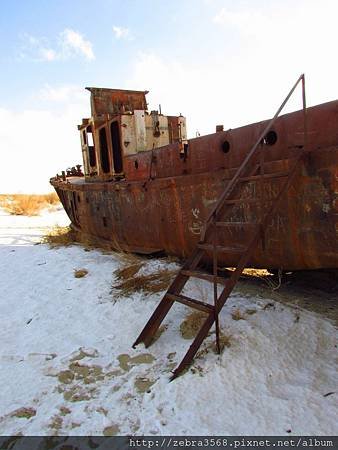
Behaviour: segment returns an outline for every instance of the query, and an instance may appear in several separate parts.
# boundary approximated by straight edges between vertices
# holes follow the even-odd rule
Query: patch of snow
[[[222,331],[229,336],[230,345],[218,356],[211,349],[215,336],[213,330],[203,345],[201,355],[186,374],[169,384],[170,372],[180,361],[191,343],[180,335],[180,324],[190,311],[182,305],[175,305],[165,321],[167,328],[148,350],[141,345],[134,351],[131,346],[161,298],[161,293],[151,295],[138,292],[129,297],[117,297],[112,286],[114,279],[113,272],[125,264],[119,253],[106,254],[96,250],[86,251],[79,245],[54,249],[42,244],[35,245],[50,225],[68,225],[68,219],[62,210],[36,217],[10,216],[0,212],[0,318],[0,358],[1,370],[0,433],[5,436],[20,433],[27,435],[101,435],[106,427],[117,429],[119,434],[190,435],[216,434],[221,435],[337,435],[338,417],[336,375],[336,330],[333,324],[321,316],[261,298],[242,295],[238,290],[230,297],[220,316]],[[196,297],[212,300],[212,289],[206,281],[188,284],[186,291]],[[161,259],[147,260],[139,273],[146,274],[164,267],[172,269],[178,266]],[[88,274],[82,278],[74,278],[74,269],[87,268]],[[17,417],[20,407],[36,413],[27,417]],[[231,314],[238,309],[244,318],[235,321]],[[336,393],[325,397],[330,392]]]

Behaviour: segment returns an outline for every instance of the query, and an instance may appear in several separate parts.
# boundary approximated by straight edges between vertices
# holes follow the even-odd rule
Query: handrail
[[[302,98],[304,122],[304,149],[307,145],[307,130],[306,109],[305,86],[305,75],[303,72],[299,77],[278,109],[274,116],[269,122],[245,158],[232,179],[216,203],[206,219],[204,227],[201,233],[201,241],[204,240],[207,229],[211,222],[213,217],[216,216],[222,206],[223,208],[223,202],[235,186],[243,171],[247,164],[254,155],[260,143],[270,129],[273,125],[286,104],[295,90],[301,80],[302,82]]]

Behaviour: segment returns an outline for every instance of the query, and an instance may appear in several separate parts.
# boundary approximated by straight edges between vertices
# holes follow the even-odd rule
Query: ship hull
[[[87,183],[55,183],[55,189],[73,225],[84,232],[109,242],[118,250],[142,253],[152,253],[160,251],[184,258],[190,255],[198,241],[205,218],[219,196],[229,181],[227,170],[220,172],[153,180],[146,183],[138,182],[130,183],[123,181],[103,185]],[[264,245],[260,245],[254,253],[250,263],[250,267],[271,268],[282,268],[286,270],[295,270],[329,268],[337,268],[337,253],[336,216],[330,197],[332,190],[317,172],[309,175],[309,164],[305,162],[300,168],[295,181],[282,201],[279,210],[267,228],[264,238]],[[248,183],[245,188],[245,199],[237,206],[233,208],[229,221],[257,222],[265,209],[269,209],[284,180],[271,174],[271,178],[266,178],[263,182],[255,181]],[[220,234],[220,243],[227,244],[238,242],[245,243],[250,237],[248,230],[229,229]],[[325,167],[325,161],[330,161],[331,150],[317,156],[316,167],[319,167],[319,158],[324,165],[319,172],[332,173],[333,168]],[[238,256],[232,254],[220,255],[220,263],[229,266],[235,265]],[[285,161],[279,165],[287,166],[289,162]]]

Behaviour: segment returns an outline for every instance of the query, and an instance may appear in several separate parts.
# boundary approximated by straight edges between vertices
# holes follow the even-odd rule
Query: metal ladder
[[[134,344],[133,347],[143,342],[147,348],[152,342],[153,337],[162,322],[175,302],[178,302],[207,314],[206,318],[185,356],[173,373],[171,380],[175,379],[181,372],[189,366],[214,323],[216,327],[216,347],[219,354],[220,350],[219,313],[226,302],[257,246],[261,241],[264,249],[264,232],[269,222],[277,211],[281,200],[290,187],[307,147],[307,131],[305,85],[305,77],[303,73],[296,82],[274,116],[267,125],[247,155],[208,216],[201,234],[201,238],[194,251],[178,273]],[[304,143],[294,160],[294,164],[288,172],[284,172],[269,174],[264,174],[264,156],[262,142],[291,96],[300,82],[302,83],[302,98],[304,129]],[[224,215],[231,213],[232,208],[246,200],[240,197],[236,199],[236,193],[242,184],[248,181],[263,180],[276,177],[281,178],[282,182],[279,192],[273,200],[271,208],[263,214],[259,223],[224,221]],[[188,280],[193,277],[213,282],[214,305],[182,295],[181,293]],[[246,245],[227,247],[218,244],[218,232],[225,227],[237,229],[241,227],[251,229],[252,233]],[[237,263],[229,278],[218,277],[218,254],[226,252],[237,255]],[[197,270],[199,264],[207,254],[212,254],[213,268],[213,274],[208,273]],[[222,292],[218,296],[218,285],[222,285]]]

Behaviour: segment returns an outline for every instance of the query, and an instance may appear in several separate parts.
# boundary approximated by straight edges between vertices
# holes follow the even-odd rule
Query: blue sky
[[[199,54],[202,60],[207,60],[216,48],[219,35],[212,32],[212,27],[208,27],[204,33],[200,28],[202,19],[206,13],[212,18],[212,11],[208,2],[189,0],[174,1],[130,0],[119,1],[107,0],[94,2],[85,0],[55,1],[45,1],[39,0],[15,1],[3,3],[0,19],[0,39],[1,61],[6,70],[1,74],[1,98],[5,105],[16,106],[28,97],[30,92],[37,90],[46,83],[51,84],[107,85],[124,84],[140,51],[150,51],[167,59],[178,58],[188,63],[199,63]],[[60,33],[66,29],[75,30],[91,43],[96,59],[90,60],[82,54],[62,60],[49,61],[39,57],[37,46],[29,46],[28,39],[33,38],[39,40],[42,46],[57,50]],[[114,26],[128,30],[128,35],[118,38],[113,30]]]
[[[4,162],[7,167],[16,166],[19,176],[14,179],[8,175],[0,179],[0,192],[29,191],[45,191],[49,189],[48,178],[64,168],[80,161],[80,148],[76,126],[89,112],[89,96],[83,87],[94,86],[151,90],[148,99],[152,108],[161,103],[163,112],[169,114],[183,113],[187,118],[189,136],[193,138],[198,130],[201,134],[213,132],[216,124],[223,123],[226,129],[271,117],[290,87],[300,73],[305,72],[307,77],[307,96],[310,105],[338,98],[338,65],[336,56],[338,4],[337,0],[297,0],[268,0],[235,1],[225,0],[123,0],[99,0],[95,2],[84,0],[38,0],[1,2],[1,3],[0,28],[0,121],[0,144]],[[296,110],[300,105],[300,94],[289,107]]]

